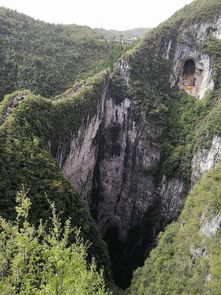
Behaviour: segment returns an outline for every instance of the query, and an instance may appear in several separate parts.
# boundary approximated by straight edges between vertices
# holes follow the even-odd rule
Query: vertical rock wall
[[[126,287],[129,283],[132,272],[137,266],[142,264],[149,250],[153,247],[157,235],[167,223],[177,217],[183,207],[187,188],[186,183],[181,179],[168,179],[164,177],[159,180],[159,173],[161,157],[160,152],[160,138],[162,130],[152,122],[147,121],[145,112],[138,109],[135,100],[126,93],[119,95],[114,86],[111,78],[107,77],[103,85],[103,91],[97,103],[97,110],[94,116],[83,120],[80,129],[70,138],[59,145],[57,151],[57,159],[67,179],[81,191],[82,196],[88,203],[98,227],[108,243],[114,266],[115,277],[119,279],[119,285]],[[124,60],[119,63],[118,72],[119,77],[128,85],[130,70],[130,65]]]
[[[57,147],[57,159],[67,179],[80,190],[83,198],[88,202],[91,212],[108,244],[113,263],[113,267],[117,282],[123,288],[128,286],[133,269],[142,264],[145,258],[154,245],[158,232],[164,228],[166,224],[177,218],[183,207],[189,187],[188,183],[179,177],[168,178],[162,175],[160,170],[161,156],[160,138],[163,131],[153,122],[147,120],[145,111],[138,110],[136,98],[132,97],[127,92],[122,92],[114,88],[112,78],[108,76],[103,85],[103,91],[97,103],[97,110],[94,116],[83,120],[80,129],[67,140]],[[197,69],[202,69],[202,77],[195,96],[202,98],[208,90],[212,90],[214,86],[212,79],[212,62],[209,56],[201,52],[196,48],[173,39],[167,38],[163,42],[162,56],[172,63],[172,73],[170,79],[171,86],[179,84],[185,61],[191,58],[195,63]],[[196,183],[203,173],[214,166],[215,158],[218,159],[220,152],[219,139],[215,138],[210,151],[202,151],[194,156],[192,164],[192,184]],[[130,84],[130,75],[132,70],[128,59],[123,58],[119,63],[117,74],[124,81],[126,89]],[[220,28],[218,20],[217,30],[210,30],[211,34],[218,38]],[[202,39],[201,32],[205,28],[201,26],[196,39]],[[209,25],[205,27],[209,30]]]

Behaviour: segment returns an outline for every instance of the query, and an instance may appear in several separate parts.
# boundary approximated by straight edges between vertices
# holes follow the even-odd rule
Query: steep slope
[[[70,143],[62,142],[53,154],[71,183],[81,189],[82,196],[87,199],[94,217],[109,246],[110,255],[113,260],[115,279],[122,288],[128,285],[132,271],[138,265],[142,265],[144,259],[155,244],[157,235],[168,223],[177,218],[183,207],[187,193],[191,186],[191,174],[196,172],[191,167],[192,159],[204,140],[199,134],[202,122],[217,100],[216,94],[206,100],[197,100],[196,97],[203,98],[207,91],[211,91],[219,87],[219,73],[220,60],[219,56],[220,2],[216,1],[208,3],[197,1],[177,14],[170,20],[163,24],[157,29],[152,31],[144,41],[120,60],[114,72],[106,82],[103,91],[103,99],[97,106],[97,114],[77,131],[70,139]],[[189,91],[190,85],[181,84],[187,62],[192,61],[197,69],[201,67],[199,83]],[[194,96],[188,96],[184,91],[180,92],[179,87]],[[190,44],[190,40],[194,39],[195,43]],[[187,78],[184,82],[189,83]]]
[[[96,95],[100,88],[100,81],[97,86],[96,82],[92,86],[88,85],[86,93],[81,93],[73,99],[61,104],[39,96],[35,96],[28,91],[24,92],[16,92],[7,96],[1,105],[0,112],[1,116],[0,137],[1,162],[0,169],[1,180],[0,181],[0,213],[4,218],[13,219],[15,215],[15,197],[16,193],[23,186],[30,191],[30,195],[32,204],[32,208],[30,217],[33,223],[38,223],[40,219],[50,221],[51,211],[47,199],[54,202],[57,209],[62,220],[71,219],[71,225],[80,227],[84,239],[91,243],[89,250],[90,256],[95,256],[98,263],[99,267],[105,267],[106,274],[110,279],[110,263],[105,243],[102,240],[89,213],[86,205],[80,198],[79,192],[70,185],[64,177],[56,163],[45,147],[49,137],[58,136],[60,131],[64,137],[65,133],[79,126],[78,118],[77,114],[79,110],[83,111],[87,106],[93,113],[93,106],[87,95],[92,98],[91,94]],[[62,124],[58,119],[66,115],[67,108],[72,110],[68,123],[65,119]]]
[[[207,1],[197,0],[177,13],[169,20],[150,32],[146,38],[119,60],[112,72],[106,71],[93,80],[88,80],[78,84],[52,100],[34,96],[30,94],[23,96],[23,92],[6,97],[1,106],[3,134],[8,134],[1,137],[3,164],[1,173],[2,179],[0,184],[1,198],[5,207],[1,214],[7,214],[8,207],[6,200],[13,200],[14,193],[23,181],[35,192],[34,199],[38,200],[39,191],[45,191],[52,196],[51,177],[57,181],[52,185],[54,190],[59,190],[61,178],[55,178],[59,170],[43,173],[37,170],[37,176],[32,178],[32,169],[40,169],[43,165],[31,160],[43,152],[52,165],[57,161],[65,176],[73,186],[79,189],[81,197],[86,200],[99,229],[107,243],[112,261],[115,280],[120,287],[125,288],[129,286],[133,270],[142,265],[152,248],[156,246],[158,233],[164,229],[166,225],[177,218],[182,210],[189,190],[211,168],[215,167],[221,156],[220,101],[220,60],[221,4],[218,0]],[[134,280],[131,292],[146,292],[146,283],[142,284],[139,277],[146,276],[145,270],[139,270]],[[36,151],[26,153],[26,144],[32,147],[37,139],[39,143]],[[58,201],[66,195],[58,195]],[[152,265],[147,262],[148,272]],[[12,178],[4,171],[10,171]],[[72,200],[66,207],[71,208]],[[94,236],[91,241],[97,242]],[[36,178],[40,184],[35,184]],[[164,294],[169,294],[167,289]]]
[[[189,170],[191,174],[191,187],[201,180],[202,176],[212,168],[216,167],[221,158],[220,147],[220,65],[220,25],[221,5],[220,1],[194,1],[191,5],[186,7],[167,22],[160,27],[157,33],[159,37],[164,30],[161,48],[164,48],[165,58],[172,61],[173,74],[170,79],[172,85],[177,84],[188,93],[199,98],[205,98],[191,103],[187,101],[183,107],[179,104],[178,109],[182,111],[177,116],[172,115],[171,119],[175,119],[169,126],[169,135],[176,137],[175,131],[181,132],[183,136],[183,130],[176,129],[176,120],[188,128],[186,135],[179,145],[172,148],[166,160],[166,166],[173,164],[166,172],[173,173],[182,173]],[[151,253],[144,266],[136,271],[128,294],[154,294],[211,294],[216,295],[220,294],[221,277],[220,264],[220,167],[207,174],[200,184],[193,189],[188,198],[185,208],[178,221],[167,227],[166,232],[160,235],[158,246]],[[194,60],[197,69],[198,62],[202,69],[203,81],[196,92],[197,85],[183,85],[182,82],[185,66],[187,60]],[[166,32],[170,31],[174,24],[178,25],[178,37],[173,35],[168,38]],[[204,96],[208,89],[213,90],[210,95]],[[172,144],[174,139],[170,137],[167,143]],[[175,161],[178,170],[173,170]],[[177,109],[177,102],[175,102],[175,112]]]
[[[5,8],[0,8],[0,42],[1,46],[0,61],[1,70],[0,77],[1,82],[0,91],[0,100],[2,100],[4,95],[18,89],[27,88],[31,90],[36,94],[40,94],[48,97],[60,94],[72,85],[75,80],[87,76],[100,70],[105,67],[110,66],[115,59],[121,55],[126,45],[116,43],[108,42],[104,39],[101,39],[99,34],[94,30],[86,26],[68,25],[60,25],[48,24],[31,18],[27,16]]]
[[[192,294],[190,295],[206,294],[219,295],[221,291],[221,245],[220,241],[221,237],[221,197],[220,193],[221,171],[220,167],[210,172],[203,179],[201,183],[194,188],[188,197],[185,208],[180,217],[178,222],[176,222],[167,227],[166,231],[160,235],[158,247],[152,251],[150,256],[146,261],[144,267],[135,272],[131,288],[128,294],[138,295],[145,294],[172,294],[176,295],[181,294]]]

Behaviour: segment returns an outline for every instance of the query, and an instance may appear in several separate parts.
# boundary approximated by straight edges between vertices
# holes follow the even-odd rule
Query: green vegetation
[[[196,0],[179,11],[174,14],[169,20],[163,23],[157,28],[153,30],[131,50],[127,52],[124,56],[129,62],[131,66],[131,79],[129,87],[129,94],[136,99],[138,103],[137,108],[137,114],[140,114],[140,110],[145,112],[146,120],[146,124],[153,125],[162,133],[161,140],[161,163],[160,176],[164,174],[171,177],[176,176],[183,178],[189,181],[191,170],[191,162],[194,151],[200,148],[210,146],[213,135],[220,135],[219,126],[220,75],[221,71],[220,46],[220,41],[214,38],[210,38],[201,44],[194,44],[198,48],[211,56],[216,91],[206,96],[203,100],[199,101],[176,88],[171,89],[169,82],[171,71],[171,65],[169,61],[165,60],[162,56],[165,52],[165,42],[181,40],[180,41],[185,43],[185,41],[180,39],[180,33],[191,24],[214,19],[221,11],[220,0],[207,1],[201,0]],[[136,120],[141,120],[138,116]]]
[[[202,48],[203,51],[208,54],[215,56],[216,60],[217,59],[221,57],[221,40],[217,40],[215,37],[211,37],[209,38],[203,43]]]
[[[221,89],[220,89],[212,94],[211,93],[210,100],[210,106],[207,105],[207,109],[206,116],[204,116],[197,128],[196,133],[196,139],[195,149],[204,148],[210,148],[212,141],[214,135],[221,136],[221,126],[220,128],[221,120],[221,109],[220,105],[221,97]],[[214,101],[211,107],[211,102],[214,100]]]
[[[163,106],[168,99],[168,95],[171,93],[168,79],[170,72],[170,67],[168,61],[167,61],[155,53],[154,46],[150,46],[146,47],[145,44],[137,49],[130,58],[130,64],[132,69],[131,74],[130,92],[131,96],[135,97],[139,105],[139,107],[147,112],[149,116],[156,114],[156,108],[159,108],[160,113],[160,105],[163,112],[164,107]]]
[[[89,256],[95,256],[99,267],[105,267],[105,275],[110,278],[109,268],[110,270],[109,260],[106,247],[95,227],[94,223],[84,203],[80,198],[79,193],[65,179],[56,162],[52,157],[53,152],[57,152],[59,143],[62,143],[68,135],[70,140],[72,135],[87,117],[95,111],[95,102],[100,98],[101,84],[103,80],[103,74],[92,80],[88,80],[84,88],[76,94],[69,94],[66,98],[53,101],[26,92],[24,100],[20,101],[16,107],[12,109],[10,115],[5,122],[2,117],[2,124],[0,127],[0,152],[1,156],[0,163],[0,215],[7,219],[11,219],[15,217],[15,195],[22,185],[30,188],[31,196],[32,208],[30,212],[30,216],[33,223],[37,223],[39,219],[48,220],[50,213],[50,209],[44,195],[47,194],[48,199],[54,202],[57,209],[61,215],[61,219],[65,220],[70,217],[72,226],[81,227],[82,234],[85,240],[89,240],[92,244],[89,250]],[[5,108],[11,99],[22,94],[23,92],[16,92],[5,98],[0,109],[0,113],[4,114]],[[50,145],[50,153],[45,149]]]
[[[221,277],[221,270],[220,266],[221,260],[221,246],[220,242],[221,236],[221,232],[219,228],[216,233],[208,237],[201,232],[202,228],[216,216],[221,210],[221,167],[209,172],[200,184],[193,189],[188,198],[185,208],[178,221],[168,226],[164,233],[160,234],[158,247],[152,251],[150,256],[146,261],[144,267],[137,270],[134,275],[132,286],[128,294],[133,294],[142,295],[146,294],[157,295],[185,295],[189,294],[194,295],[204,294],[219,295],[221,291],[220,279]]]
[[[50,228],[39,219],[37,228],[29,222],[29,211],[31,207],[31,203],[24,188],[17,194],[16,219],[14,222],[10,222],[0,217],[0,291],[1,295],[11,295],[15,294],[28,295],[48,295],[46,294],[66,295],[70,294],[77,295],[106,295],[111,294],[106,291],[102,272],[98,270],[94,259],[88,265],[87,258],[87,252],[89,245],[86,244],[80,236],[80,230],[76,228],[72,229],[70,220],[66,220],[64,227],[56,211],[54,203],[50,204],[52,215],[52,222]],[[71,245],[69,241],[71,233],[76,240]]]
[[[110,42],[100,38],[100,34],[94,30],[87,27],[72,25],[54,25],[35,20],[27,16],[5,8],[0,8],[0,42],[1,46],[0,59],[1,72],[0,75],[1,84],[0,89],[0,100],[2,100],[4,95],[10,93],[15,90],[26,88],[38,94],[48,97],[54,96],[63,92],[71,86],[76,79],[84,78],[97,72],[104,68],[113,64],[116,60],[129,46],[120,43]]]
[[[163,136],[161,137],[162,151],[162,159],[163,161],[161,169],[162,176],[164,173],[168,176],[175,176],[181,177],[188,180],[190,178],[191,170],[191,161],[193,156],[194,150],[196,147],[195,142],[196,132],[198,125],[200,126],[204,117],[209,111],[208,106],[204,100],[197,100],[193,97],[187,95],[181,90],[175,98],[171,99],[167,105],[167,110],[166,117],[167,115],[166,127],[164,130]]]
[[[219,0],[209,0],[211,1],[203,0],[194,0],[191,4],[187,5],[183,8],[178,11],[167,21],[162,25],[168,25],[175,24],[179,22],[182,22],[182,28],[192,23],[200,23],[201,21],[205,22],[205,20],[209,21],[214,19],[214,17],[218,15],[221,11],[220,2]]]

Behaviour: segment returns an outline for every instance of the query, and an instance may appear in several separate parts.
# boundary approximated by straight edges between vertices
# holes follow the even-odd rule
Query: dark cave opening
[[[202,62],[193,60],[195,59],[193,59],[188,58],[181,66],[181,70],[179,78],[179,87],[184,90],[188,94],[194,96],[198,98],[203,95],[200,93],[203,79],[204,77],[204,66]]]
[[[118,287],[124,290],[130,286],[134,270],[135,271],[138,267],[144,266],[143,265],[150,252],[156,245],[159,232],[163,230],[168,222],[160,214],[159,210],[159,206],[155,204],[155,206],[151,207],[145,215],[141,224],[134,227],[129,231],[128,235],[126,240],[121,240],[119,230],[117,226],[115,225],[110,226],[106,232],[104,239],[108,245],[108,249],[109,253],[112,263],[112,268],[114,280]]]
[[[119,232],[117,226],[111,226],[107,231],[104,238],[108,246],[109,253],[112,263],[112,269],[114,280],[117,286],[121,288],[122,289],[126,289],[130,284],[132,277],[133,265],[133,261],[128,255],[125,242],[121,241],[119,238]]]
[[[196,76],[195,78],[196,70],[196,66],[194,60],[190,59],[189,59],[187,60],[186,60],[183,66],[183,73],[182,75],[183,85],[186,86],[194,87],[196,84]]]
[[[194,75],[196,70],[195,62],[191,59],[189,59],[184,63],[183,70],[183,75]]]

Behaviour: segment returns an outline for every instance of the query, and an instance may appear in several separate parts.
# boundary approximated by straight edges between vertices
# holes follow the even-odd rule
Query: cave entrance
[[[124,290],[130,286],[134,270],[135,271],[139,267],[143,266],[146,258],[147,258],[150,252],[156,245],[159,232],[161,232],[170,221],[165,219],[161,214],[161,210],[160,203],[157,201],[156,203],[149,207],[145,213],[141,222],[129,230],[127,237],[122,239],[120,232],[119,226],[116,224],[111,224],[104,235],[104,239],[108,246],[109,253],[112,263],[112,269],[114,280],[116,284],[119,288]]]
[[[190,59],[191,60],[187,60],[184,64],[183,69],[183,75],[190,76],[191,76],[195,75],[196,69],[195,63],[194,61]]]
[[[114,280],[117,286],[122,289],[124,290],[130,286],[130,284],[132,277],[133,270],[137,267],[137,264],[134,264],[134,259],[129,254],[127,250],[127,243],[119,238],[119,231],[117,227],[118,226],[111,226],[107,231],[104,237],[104,239],[108,245],[108,249],[109,253],[112,263],[112,269]]]
[[[203,77],[203,69],[201,65],[196,63],[193,59],[187,59],[184,63],[182,68],[182,72],[180,78],[180,88],[185,90],[188,94],[198,97],[199,96],[199,92]]]
[[[196,85],[196,76],[195,78],[196,71],[196,67],[195,63],[191,58],[184,63],[183,69],[183,73],[182,76],[184,89],[190,87],[188,88],[195,87]]]

